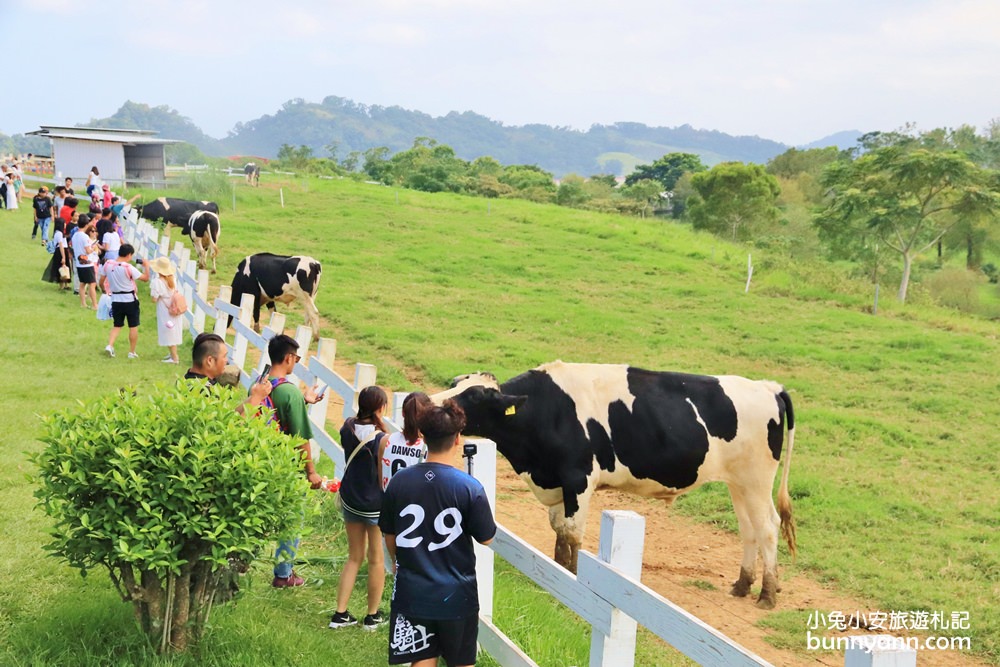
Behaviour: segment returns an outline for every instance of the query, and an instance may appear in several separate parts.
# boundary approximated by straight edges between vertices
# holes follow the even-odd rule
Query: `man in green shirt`
[[[280,430],[292,437],[303,462],[307,478],[314,489],[320,487],[322,479],[316,472],[312,459],[309,441],[313,435],[307,412],[306,404],[317,403],[320,399],[310,387],[303,393],[295,384],[287,380],[287,376],[293,372],[295,365],[302,359],[297,352],[299,345],[295,338],[282,334],[269,340],[268,353],[271,363],[269,378],[272,389],[264,404],[274,410],[274,418]],[[282,541],[278,546],[275,556],[278,560],[274,568],[273,586],[279,588],[302,586],[305,580],[294,573],[293,564],[299,541],[297,537],[294,541]],[[282,554],[287,554],[287,558],[282,560]]]

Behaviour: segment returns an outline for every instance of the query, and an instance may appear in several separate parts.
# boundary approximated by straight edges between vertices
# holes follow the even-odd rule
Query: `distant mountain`
[[[146,104],[126,101],[118,111],[110,117],[101,119],[92,119],[85,123],[77,124],[81,126],[126,129],[155,130],[165,138],[184,141],[192,144],[208,155],[222,155],[219,141],[207,135],[188,118],[166,105],[151,107]]]
[[[508,126],[471,111],[451,113],[438,117],[396,106],[363,105],[341,97],[330,96],[315,104],[298,98],[287,102],[276,113],[237,124],[225,139],[217,139],[207,136],[189,119],[167,106],[156,107],[128,101],[112,117],[88,121],[91,126],[156,130],[165,138],[185,140],[209,155],[253,155],[273,158],[283,144],[310,146],[315,156],[329,156],[329,147],[335,147],[337,158],[342,159],[353,151],[361,152],[384,145],[393,153],[411,148],[416,138],[425,136],[452,147],[458,156],[467,160],[489,155],[504,164],[535,164],[559,176],[571,173],[590,175],[598,173],[629,174],[638,163],[649,163],[670,152],[697,153],[708,166],[724,161],[764,162],[790,148],[785,144],[753,136],[733,136],[717,131],[696,129],[689,125],[671,128],[628,122],[593,126],[587,131],[536,124]]]
[[[857,141],[864,133],[858,130],[849,130],[835,133],[813,142],[796,147],[803,150],[818,148],[824,148],[834,146],[841,150],[853,148],[857,146]]]

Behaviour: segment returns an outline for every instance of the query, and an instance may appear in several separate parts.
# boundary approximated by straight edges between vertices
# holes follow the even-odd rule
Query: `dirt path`
[[[592,500],[583,548],[593,553],[597,551],[601,511],[605,509],[634,510],[646,518],[646,530],[642,582],[662,595],[776,666],[817,664],[839,667],[843,665],[842,653],[804,651],[806,627],[802,627],[802,651],[776,648],[765,640],[770,631],[755,625],[771,613],[757,608],[751,597],[740,599],[729,596],[728,591],[737,574],[743,548],[737,536],[699,523],[664,508],[663,503],[606,490],[597,493]],[[498,457],[497,518],[499,523],[514,527],[520,537],[548,555],[552,552],[555,537],[548,523],[547,511],[534,497],[504,459]],[[789,577],[781,570],[782,590],[779,594],[777,611],[792,609],[853,612],[877,609],[876,605],[837,592],[802,574]],[[936,667],[969,667],[987,664],[958,651],[920,651],[917,665]],[[808,549],[800,535],[799,549]],[[712,584],[714,590],[703,583],[696,587],[695,581]],[[853,630],[845,634],[861,634],[865,632]],[[819,631],[825,636],[832,637],[834,633]]]

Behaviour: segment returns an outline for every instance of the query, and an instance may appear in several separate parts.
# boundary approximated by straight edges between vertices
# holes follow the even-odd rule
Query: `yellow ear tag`
[[[515,414],[516,413],[516,409],[514,405],[512,405],[507,408],[505,412],[505,416],[510,416]]]

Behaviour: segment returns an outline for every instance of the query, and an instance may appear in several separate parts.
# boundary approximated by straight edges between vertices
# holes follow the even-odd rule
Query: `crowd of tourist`
[[[489,543],[497,530],[482,485],[456,467],[464,419],[460,406],[451,401],[436,407],[424,393],[412,393],[403,404],[403,432],[390,435],[384,420],[389,398],[382,389],[373,385],[360,392],[358,414],[345,422],[339,433],[347,462],[338,488],[349,552],[340,576],[334,613],[328,625],[332,630],[358,625],[368,632],[390,623],[389,663],[431,667],[440,656],[450,665],[474,665],[479,611],[473,542]],[[173,308],[178,286],[170,258],[138,259],[119,222],[128,205],[103,182],[96,166],[87,178],[86,199],[77,196],[70,177],[52,192],[43,185],[32,199],[33,221],[31,236],[51,253],[41,279],[56,284],[59,292],[79,294],[80,307],[112,321],[105,353],[113,359],[121,330],[128,326],[129,359],[136,359],[141,307],[138,282],[149,282],[149,297],[155,305],[158,344],[168,351],[162,362],[178,364],[184,329],[183,315]],[[323,399],[314,387],[302,389],[288,379],[301,359],[295,339],[281,334],[270,339],[267,351],[270,363],[267,373],[254,384],[238,412],[255,413],[265,408],[278,429],[289,435],[303,465],[303,474],[314,489],[325,488],[328,481],[317,474],[311,454],[312,430],[306,407]],[[183,377],[215,383],[225,371],[228,347],[220,336],[208,333],[197,336],[192,344],[192,365]],[[293,568],[300,540],[282,541],[276,548],[272,587],[291,590],[307,583]],[[347,608],[361,568],[368,561],[366,609],[360,622]],[[14,165],[4,170],[6,208],[16,209],[24,189]],[[383,542],[393,561],[394,588],[388,615],[380,607],[384,585]],[[85,213],[80,202],[90,200]]]

